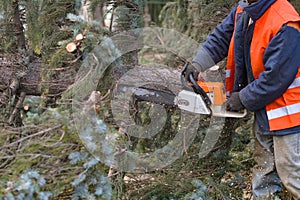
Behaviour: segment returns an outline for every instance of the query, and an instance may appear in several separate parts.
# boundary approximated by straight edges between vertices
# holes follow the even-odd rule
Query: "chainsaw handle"
[[[207,105],[211,105],[212,103],[210,99],[206,93],[197,83],[192,74],[190,74],[189,77],[191,83],[193,84],[192,87],[195,93],[196,93],[202,96],[203,99]]]
[[[212,103],[210,99],[206,93],[197,83],[192,74],[189,75],[189,79],[192,84],[192,86],[190,86],[188,85],[185,77],[186,75],[186,71],[188,64],[189,63],[186,63],[183,68],[182,72],[181,73],[181,81],[184,89],[191,91],[193,91],[201,96],[207,105],[211,105]]]

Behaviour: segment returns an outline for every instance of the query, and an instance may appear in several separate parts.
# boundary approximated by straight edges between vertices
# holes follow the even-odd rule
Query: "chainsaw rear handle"
[[[181,73],[181,81],[184,89],[191,90],[189,91],[193,90],[193,91],[201,96],[207,105],[211,105],[212,103],[206,92],[198,85],[192,74],[189,75],[189,79],[192,84],[192,86],[190,86],[188,85],[185,77],[186,75],[186,71],[188,64],[189,63],[186,63]]]

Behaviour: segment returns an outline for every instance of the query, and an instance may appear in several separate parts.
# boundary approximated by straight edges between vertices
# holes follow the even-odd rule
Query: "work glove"
[[[199,71],[195,66],[195,64],[188,64],[185,72],[185,78],[187,82],[190,82],[190,75],[191,73],[194,79],[195,80],[197,81],[198,79]]]
[[[241,101],[239,96],[239,92],[233,92],[228,100],[227,99],[226,106],[226,110],[231,111],[239,111],[245,108]]]

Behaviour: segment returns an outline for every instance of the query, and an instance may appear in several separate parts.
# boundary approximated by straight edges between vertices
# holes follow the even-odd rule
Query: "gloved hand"
[[[245,108],[241,101],[239,96],[239,92],[233,92],[228,100],[227,99],[226,106],[226,110],[235,111],[239,111]]]
[[[193,65],[195,64],[188,64],[188,65],[185,72],[185,77],[186,81],[190,82],[189,76],[191,75],[189,74],[192,74],[194,79],[195,79],[197,82],[199,73],[198,69]]]

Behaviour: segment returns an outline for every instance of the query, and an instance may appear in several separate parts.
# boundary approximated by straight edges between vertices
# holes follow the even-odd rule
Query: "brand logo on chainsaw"
[[[178,99],[178,105],[189,106],[189,104],[190,104],[188,100],[184,99]]]
[[[136,104],[131,100],[136,89],[155,85],[155,87],[160,86],[176,96],[182,89],[179,71],[173,67],[155,63],[147,63],[126,70],[120,61],[120,56],[139,50],[152,48],[161,51],[170,52],[185,61],[191,61],[191,57],[195,54],[200,45],[187,36],[170,29],[156,28],[144,28],[120,33],[110,38],[106,38],[87,55],[79,71],[78,76],[73,88],[73,100],[74,121],[80,138],[87,149],[98,159],[103,163],[120,171],[133,172],[147,172],[165,167],[171,164],[181,156],[189,147],[197,135],[198,127],[200,123],[200,115],[182,110],[176,115],[177,123],[169,142],[161,141],[163,145],[157,145],[146,152],[138,146],[147,140],[147,145],[151,147],[151,142],[155,143],[161,136],[159,135],[170,121],[170,110],[162,105],[154,103],[144,105],[141,109],[147,109],[147,116],[139,124],[134,116],[137,111]],[[200,158],[206,156],[213,148],[218,139],[224,122],[220,117],[209,122],[207,130],[199,154]],[[115,84],[110,95],[103,95],[97,91],[97,86],[101,89],[100,79],[110,66],[114,66],[117,70]],[[103,96],[111,97],[111,101],[105,101],[104,105],[110,105],[106,110],[102,110],[103,118],[99,118],[98,111],[102,104]],[[189,100],[179,98],[178,103],[186,106],[190,105]],[[215,127],[219,127],[216,131]]]

